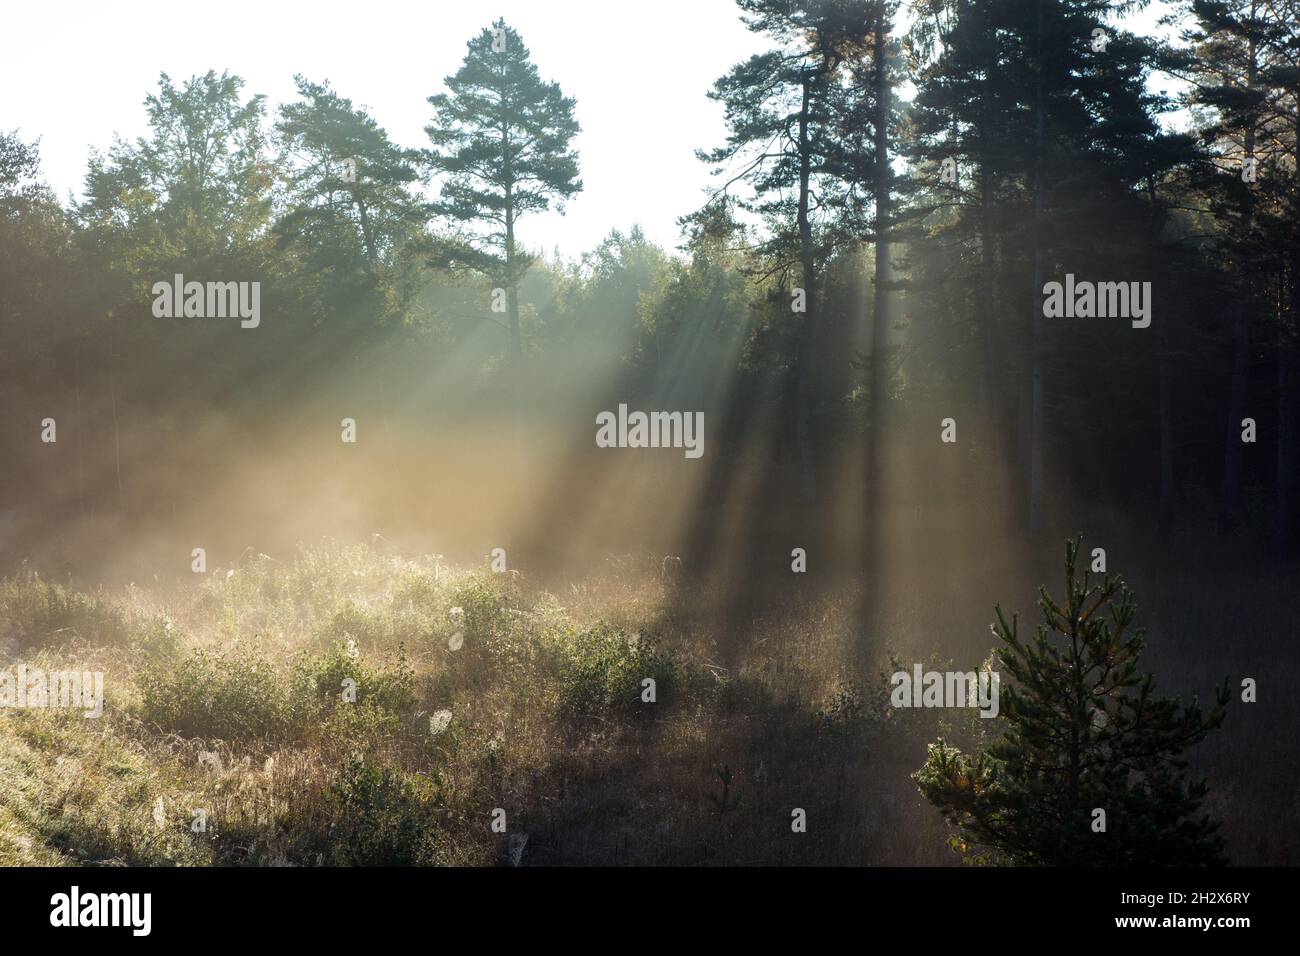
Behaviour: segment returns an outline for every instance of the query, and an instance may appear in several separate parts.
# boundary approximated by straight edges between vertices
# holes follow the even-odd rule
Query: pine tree
[[[1066,543],[1066,599],[1060,606],[1041,588],[1039,604],[1044,619],[1029,642],[1020,639],[1017,615],[1009,622],[998,606],[994,631],[1005,646],[996,653],[1008,682],[1001,684],[1000,710],[1008,725],[1000,741],[968,757],[941,739],[929,746],[926,764],[912,776],[923,794],[961,831],[954,843],[977,861],[1032,865],[1201,865],[1224,863],[1217,822],[1199,813],[1207,788],[1203,782],[1187,780],[1183,752],[1224,721],[1228,696],[1226,681],[1210,710],[1155,696],[1154,678],[1137,670],[1145,632],[1132,628],[1136,609],[1133,595],[1120,578],[1107,574],[1099,584],[1075,571],[1081,538]],[[1096,809],[1105,810],[1105,831],[1096,831]]]
[[[1162,131],[1158,117],[1174,105],[1150,87],[1147,79],[1164,62],[1157,42],[1120,30],[1111,20],[1121,6],[1107,0],[928,0],[914,24],[912,46],[919,58],[914,151],[923,181],[909,218],[925,226],[934,242],[918,244],[917,313],[923,321],[950,313],[954,327],[934,336],[944,350],[968,343],[987,418],[999,424],[988,431],[1007,433],[1019,419],[1018,461],[1024,525],[1039,528],[1044,516],[1049,423],[1072,404],[1078,391],[1058,355],[1077,356],[1079,346],[1063,340],[1076,329],[1042,321],[1041,292],[1046,279],[1063,274],[1152,279],[1159,287],[1169,252],[1161,237],[1167,201],[1162,194],[1174,172],[1197,160],[1188,138]],[[1162,528],[1169,528],[1172,507],[1173,410],[1168,388],[1170,350],[1164,338],[1175,309],[1165,309],[1152,335],[1125,343],[1125,352],[1159,367],[1159,442]],[[937,163],[948,158],[956,163],[956,183],[941,183]],[[1012,355],[1013,375],[1000,375],[1001,355]],[[1015,383],[1018,394],[998,395],[1003,380]],[[1085,347],[1097,348],[1097,330],[1089,329]],[[1088,368],[1088,388],[1096,387],[1096,369]],[[1125,374],[1153,377],[1145,367]]]
[[[1296,177],[1300,121],[1300,3],[1257,0],[1193,0],[1189,5],[1195,25],[1184,34],[1192,46],[1177,65],[1192,84],[1191,104],[1211,108],[1211,121],[1200,129],[1221,171],[1202,186],[1222,231],[1221,241],[1228,279],[1234,280],[1233,353],[1225,443],[1221,528],[1228,529],[1235,521],[1240,500],[1242,463],[1240,423],[1246,412],[1250,370],[1251,316],[1265,315],[1276,354],[1277,439],[1274,542],[1279,552],[1291,552],[1300,541],[1300,348],[1296,342],[1300,321],[1300,177]]]
[[[349,287],[375,287],[397,263],[397,253],[424,227],[425,209],[408,188],[420,178],[415,168],[416,152],[397,147],[370,115],[333,91],[327,83],[314,83],[298,75],[296,80],[300,101],[282,106],[276,128],[285,149],[289,187],[288,208],[275,227],[284,242],[304,248],[311,273],[335,277],[325,301],[350,300]]]
[[[776,47],[736,65],[716,82],[709,96],[724,105],[729,137],[723,146],[697,155],[726,177],[713,201],[728,202],[763,218],[770,237],[760,251],[770,264],[765,275],[794,273],[804,297],[797,342],[795,420],[801,470],[801,495],[807,503],[817,500],[814,429],[819,321],[818,279],[822,267],[835,249],[856,242],[862,231],[864,196],[858,187],[868,178],[871,161],[853,151],[868,148],[864,125],[851,129],[849,115],[864,118],[873,112],[859,104],[871,91],[851,82],[853,65],[868,55],[868,43],[882,5],[865,0],[736,0],[747,28],[776,42]],[[753,198],[732,196],[732,186],[743,181],[753,190]]]
[[[553,200],[566,201],[582,189],[576,152],[570,146],[580,128],[573,114],[575,100],[564,96],[558,84],[543,82],[519,34],[500,20],[469,42],[467,54],[459,71],[445,80],[448,92],[428,97],[437,114],[426,130],[435,148],[428,154],[432,168],[445,176],[434,212],[452,220],[464,230],[453,240],[440,241],[433,263],[440,266],[468,268],[488,276],[507,290],[511,363],[518,366],[522,353],[517,286],[533,259],[518,248],[515,233],[517,220],[525,214],[549,209]]]

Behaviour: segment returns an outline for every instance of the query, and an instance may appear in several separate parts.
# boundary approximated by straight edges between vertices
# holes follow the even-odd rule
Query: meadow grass
[[[328,542],[283,563],[257,554],[186,585],[86,594],[45,580],[29,568],[0,583],[0,664],[104,670],[107,706],[99,720],[61,710],[0,711],[0,864],[356,865],[627,864],[954,864],[950,831],[909,780],[935,736],[975,746],[997,729],[970,710],[897,710],[889,706],[887,674],[925,659],[928,667],[970,669],[989,651],[961,639],[923,657],[905,633],[863,634],[852,592],[794,594],[756,609],[725,636],[708,586],[662,580],[656,559],[610,561],[602,573],[547,589],[523,576],[445,567],[437,558],[412,560]],[[1295,725],[1274,709],[1271,743],[1253,713],[1235,713],[1196,757],[1236,863],[1294,863],[1300,856],[1293,803],[1262,751],[1294,745]],[[1152,654],[1165,684],[1211,687],[1223,678],[1196,655],[1175,658],[1158,646]],[[953,628],[953,607],[921,598],[905,605],[910,626],[930,634]],[[1173,628],[1208,609],[1157,600],[1158,617]],[[790,830],[795,807],[807,814],[807,833]],[[507,834],[490,828],[495,808],[506,811]],[[642,700],[645,678],[655,680],[655,703]],[[206,831],[191,827],[199,809],[206,813]]]

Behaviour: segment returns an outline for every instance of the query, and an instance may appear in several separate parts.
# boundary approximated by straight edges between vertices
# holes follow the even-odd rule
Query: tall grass
[[[996,729],[970,711],[896,710],[889,706],[887,674],[921,658],[937,669],[975,667],[989,648],[958,634],[979,632],[988,610],[929,600],[921,591],[897,599],[909,609],[886,633],[862,634],[852,590],[770,602],[739,624],[724,655],[707,585],[670,583],[633,561],[549,592],[523,578],[446,567],[435,559],[409,561],[366,548],[325,544],[284,563],[256,554],[187,586],[84,595],[27,570],[0,582],[0,666],[31,660],[105,668],[108,706],[101,720],[61,711],[0,712],[0,863],[140,863],[298,865],[511,863],[510,835],[529,835],[521,863],[808,864],[955,864],[945,825],[908,779],[935,735],[975,744]],[[1237,710],[1218,741],[1197,758],[1237,863],[1297,863],[1300,829],[1275,774],[1260,770],[1268,747],[1258,736],[1266,712]],[[1172,591],[1151,597],[1157,623],[1212,636],[1230,627],[1229,614],[1172,600]],[[1216,683],[1187,636],[1187,657],[1172,654],[1156,627],[1151,657],[1166,687]],[[795,807],[807,812],[807,833],[789,827]],[[498,807],[508,816],[507,834],[489,826]],[[1281,746],[1294,745],[1294,731],[1273,726]],[[193,830],[196,809],[207,811],[207,830]],[[1247,668],[1255,653],[1247,646],[1234,662]],[[647,679],[654,680],[655,701],[643,700]],[[1179,594],[1197,593],[1193,582],[1179,580]],[[718,812],[724,769],[727,812]]]

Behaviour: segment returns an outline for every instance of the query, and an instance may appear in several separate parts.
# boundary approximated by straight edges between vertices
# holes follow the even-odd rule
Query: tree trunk
[[[1173,518],[1174,477],[1173,457],[1174,437],[1173,426],[1168,322],[1163,322],[1160,329],[1157,362],[1159,426],[1159,489],[1157,530],[1163,538],[1172,532]]]
[[[517,277],[515,273],[515,254],[514,221],[511,192],[507,187],[506,210],[506,234],[505,239],[506,275],[505,279],[509,314],[510,350],[510,366],[517,371],[521,365],[522,353],[517,287]]]
[[[799,335],[799,360],[797,390],[796,436],[801,468],[801,496],[805,503],[816,503],[817,495],[813,419],[816,343],[816,303],[815,290],[816,274],[809,208],[811,167],[809,124],[811,89],[810,79],[805,75],[802,85],[802,98],[799,116],[799,141],[800,171],[798,209],[798,225],[805,309]]]
[[[85,515],[84,449],[84,430],[82,422],[81,383],[81,347],[79,343],[77,348],[74,379],[77,443],[77,479],[78,511],[79,517],[84,519]]]
[[[366,254],[366,273],[373,286],[376,280],[375,269],[377,262],[377,253],[376,244],[366,205],[353,195],[353,202],[357,206],[359,218]]]
[[[119,515],[123,513],[124,507],[124,496],[121,469],[120,440],[120,426],[117,403],[115,379],[115,371],[110,365],[110,395],[114,437],[114,461],[117,497],[117,503]]]
[[[1033,181],[1033,287],[1031,291],[1030,329],[1028,359],[1029,371],[1025,460],[1028,467],[1027,526],[1031,532],[1039,530],[1042,518],[1043,462],[1043,388],[1041,346],[1041,328],[1042,310],[1040,296],[1043,283],[1041,220],[1044,201],[1043,169],[1045,141],[1045,121],[1043,97],[1043,39],[1044,23],[1043,5],[1041,0],[1038,5],[1035,67],[1037,74],[1035,96],[1035,151]]]
[[[875,162],[874,177],[875,223],[875,270],[870,369],[870,433],[868,453],[868,513],[878,521],[881,512],[884,486],[881,466],[886,414],[887,355],[890,321],[889,311],[890,247],[889,233],[891,212],[892,171],[889,162],[889,119],[891,92],[888,68],[888,25],[883,3],[878,9],[874,27],[875,105],[874,132]]]
[[[1278,438],[1276,469],[1276,486],[1275,545],[1278,552],[1285,555],[1294,549],[1296,450],[1295,430],[1297,425],[1296,400],[1295,352],[1293,338],[1284,319],[1280,314],[1278,341]],[[1293,311],[1297,295],[1294,277],[1292,283]]]
[[[508,105],[502,96],[501,139],[504,189],[505,249],[505,285],[508,299],[510,344],[510,365],[515,374],[513,388],[518,388],[518,373],[522,363],[522,351],[517,289],[515,238],[514,234],[515,214],[513,198],[513,173]]]
[[[1237,303],[1233,332],[1233,348],[1224,465],[1224,480],[1219,525],[1221,533],[1230,530],[1236,522],[1240,497],[1242,462],[1241,423],[1245,413],[1249,381],[1249,298]]]
[[[1300,378],[1297,374],[1296,336],[1300,331],[1300,175],[1296,175],[1292,188],[1293,215],[1291,222],[1290,249],[1289,304],[1290,322],[1283,320],[1288,309],[1279,309],[1278,390],[1278,443],[1276,485],[1277,502],[1275,536],[1276,547],[1281,554],[1288,555],[1296,548],[1295,509],[1297,466],[1297,427],[1300,423]],[[1296,157],[1300,162],[1300,109],[1294,118]]]
[[[1243,264],[1244,269],[1242,294],[1237,303],[1233,329],[1233,354],[1229,392],[1228,426],[1225,439],[1224,478],[1219,525],[1221,533],[1228,531],[1236,522],[1240,496],[1242,463],[1241,422],[1245,414],[1249,382],[1249,336],[1252,284],[1249,280],[1253,268],[1248,257]],[[1251,2],[1246,87],[1249,91],[1256,83],[1258,72],[1257,35],[1255,30],[1256,4]],[[1256,118],[1251,116],[1244,135],[1244,152],[1246,157],[1253,157],[1256,138]],[[1246,205],[1244,213],[1243,234],[1249,236],[1252,230],[1254,205],[1253,200]]]
[[[516,285],[512,283],[507,290],[507,294],[509,314],[511,364],[516,370],[520,366],[522,359],[521,337],[518,298]]]
[[[998,345],[996,331],[996,259],[994,254],[992,221],[994,202],[986,141],[981,149],[981,206],[979,227],[980,251],[979,299],[980,305],[980,335],[982,351],[982,400],[989,453],[993,462],[1005,461],[1004,449],[1010,444],[1007,440],[1009,422],[1005,419],[1001,377],[998,367]],[[1014,526],[1015,510],[1013,490],[1004,473],[996,475],[1000,506],[1000,516],[1004,526]]]

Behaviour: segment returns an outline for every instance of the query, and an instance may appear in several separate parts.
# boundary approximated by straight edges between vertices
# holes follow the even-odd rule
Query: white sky
[[[722,109],[704,94],[730,65],[767,46],[743,27],[732,0],[660,0],[632,3],[591,0],[435,0],[425,3],[364,0],[349,3],[224,0],[218,3],[96,2],[5,3],[5,56],[0,58],[0,129],[19,128],[24,139],[39,138],[44,176],[61,197],[80,192],[91,147],[107,149],[115,132],[132,139],[148,131],[143,101],[165,71],[175,82],[210,69],[226,69],[246,79],[245,94],[265,93],[271,106],[294,99],[293,73],[330,81],[340,94],[366,106],[397,143],[412,147],[429,145],[423,129],[433,115],[426,101],[460,65],[469,39],[501,15],[523,36],[543,79],[556,81],[575,100],[582,132],[577,140],[584,191],[568,204],[565,216],[542,214],[521,220],[520,237],[529,244],[573,256],[595,245],[612,229],[640,223],[650,238],[670,248],[680,242],[675,219],[699,205],[710,176],[692,151],[722,143]]]
[[[374,0],[300,2],[229,0],[203,4],[153,0],[49,0],[21,3],[11,0],[3,9],[6,55],[0,59],[0,129],[18,128],[26,141],[39,137],[44,177],[61,197],[80,192],[90,149],[107,149],[116,133],[132,139],[147,132],[143,101],[164,71],[176,82],[209,69],[228,70],[246,79],[245,94],[266,93],[270,108],[295,98],[293,73],[330,81],[339,93],[366,107],[397,143],[411,147],[428,145],[422,129],[432,116],[426,97],[442,88],[442,78],[458,69],[468,40],[500,15],[521,34],[543,79],[558,81],[566,94],[575,97],[582,134],[577,139],[584,189],[567,207],[567,215],[540,214],[520,222],[519,235],[527,244],[573,256],[596,245],[610,230],[640,224],[649,238],[671,249],[680,241],[675,219],[699,206],[711,177],[693,152],[723,141],[722,108],[705,94],[728,67],[769,45],[743,27],[733,0],[477,0],[413,2]]]

